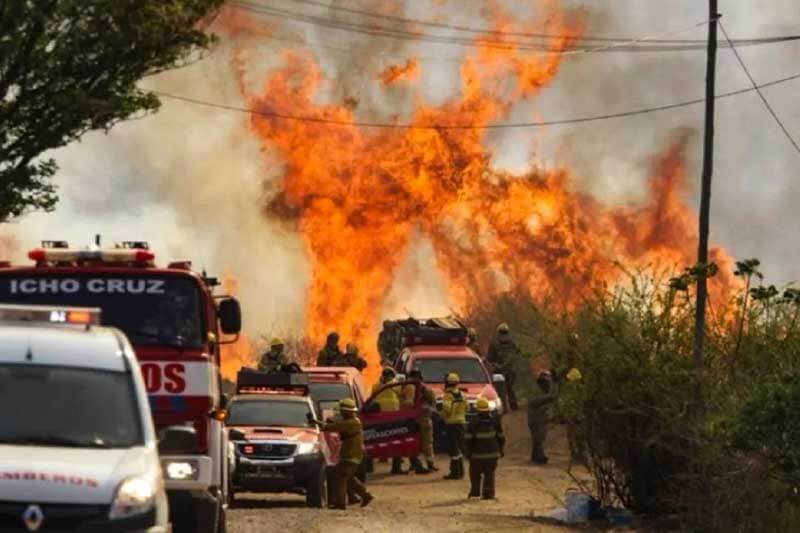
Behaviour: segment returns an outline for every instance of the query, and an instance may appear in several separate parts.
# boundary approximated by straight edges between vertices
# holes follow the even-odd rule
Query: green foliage
[[[800,333],[800,289],[764,285],[758,259],[738,261],[735,274],[743,280],[738,292],[725,301],[714,300],[707,327],[706,368],[699,374],[692,364],[694,285],[701,276],[711,277],[717,270],[711,266],[687,268],[679,275],[632,274],[614,290],[601,290],[568,312],[549,302],[533,302],[530,298],[507,295],[472,312],[470,318],[485,326],[508,321],[530,357],[545,353],[561,379],[568,368],[579,368],[583,378],[576,382],[562,381],[558,406],[560,418],[567,423],[573,457],[587,466],[594,482],[589,488],[605,503],[620,503],[648,517],[650,524],[676,530],[724,532],[733,531],[793,531],[800,516]]]
[[[52,159],[39,159],[44,152],[66,145],[90,130],[107,130],[120,121],[156,110],[160,104],[155,95],[139,89],[136,84],[143,77],[182,65],[211,43],[211,39],[198,26],[222,4],[222,0],[27,0],[0,3],[0,222],[35,209],[51,210],[57,201],[55,188],[48,180],[58,168]]]

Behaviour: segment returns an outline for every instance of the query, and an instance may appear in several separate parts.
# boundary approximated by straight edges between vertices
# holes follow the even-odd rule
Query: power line
[[[357,23],[348,21],[338,20],[282,9],[244,0],[233,0],[227,4],[231,7],[255,13],[338,30],[397,39],[423,41],[469,47],[483,46],[504,49],[515,48],[524,50],[547,51],[553,53],[570,53],[568,52],[559,52],[546,44],[521,41],[479,39],[455,36],[446,36]],[[698,50],[705,47],[697,41],[685,41],[692,44],[682,44],[664,45],[665,41],[655,38],[647,38],[618,43],[611,46],[598,48],[596,44],[592,45],[572,44],[570,52],[577,53],[590,50],[594,52],[603,51],[629,51],[642,52],[665,51],[683,51]],[[763,38],[737,41],[739,46],[775,43],[800,40],[800,35]],[[640,45],[644,41],[658,43],[645,46]],[[415,19],[404,19],[413,23]],[[550,35],[551,39],[558,37]],[[600,40],[605,38],[590,38]]]
[[[371,11],[349,8],[337,5],[326,4],[315,0],[289,0],[295,3],[313,6],[404,24],[425,26],[466,32],[483,35],[487,35],[535,38],[542,39],[559,39],[562,37],[557,34],[517,32],[503,31],[442,23],[424,20],[388,15]],[[796,39],[800,36],[780,36],[775,37],[733,40],[736,44],[749,43],[766,43],[779,42],[785,39]],[[679,44],[688,43],[705,45],[706,39],[679,39],[675,40],[655,39],[648,39],[649,42],[664,44]],[[628,37],[612,37],[580,36],[579,41],[611,42],[628,41],[633,40]],[[264,6],[255,2],[246,2],[241,3],[249,3]]]
[[[310,122],[327,124],[337,126],[348,126],[393,129],[454,130],[484,130],[526,128],[572,124],[605,120],[646,114],[690,106],[705,102],[705,98],[700,98],[671,104],[616,113],[547,121],[516,123],[508,123],[481,125],[459,124],[448,124],[428,125],[349,121],[337,120],[320,117],[287,114],[216,103],[160,91],[151,91],[156,95],[166,98],[202,106],[278,119]],[[749,88],[719,94],[714,98],[723,99],[754,91],[795,80],[800,78],[800,73],[782,78]]]
[[[753,88],[757,93],[760,98],[769,112],[780,127],[784,134],[799,154],[800,152],[800,146],[790,133],[770,104],[760,89],[738,51],[732,44],[727,32],[720,20],[719,24],[724,36],[729,43],[731,43],[731,47],[740,65],[750,81]]]

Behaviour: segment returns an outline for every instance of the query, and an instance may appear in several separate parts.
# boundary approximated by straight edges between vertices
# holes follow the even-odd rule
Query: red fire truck
[[[224,428],[225,404],[221,390],[220,355],[221,335],[238,335],[241,325],[240,307],[235,299],[214,294],[215,280],[194,272],[188,261],[170,263],[167,268],[155,268],[153,255],[146,242],[125,242],[110,248],[100,248],[98,238],[95,245],[85,249],[70,248],[64,241],[48,241],[28,254],[34,265],[13,267],[7,262],[0,263],[0,303],[73,306],[101,308],[103,324],[120,328],[130,339],[140,363],[156,428],[159,433],[159,449],[170,505],[171,520],[176,532],[224,532],[228,482],[227,459],[227,437]]]

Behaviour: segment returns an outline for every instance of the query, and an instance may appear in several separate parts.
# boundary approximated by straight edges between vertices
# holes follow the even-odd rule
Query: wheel
[[[308,507],[321,508],[326,507],[328,493],[326,469],[323,467],[317,476],[310,481],[306,489],[306,502]]]

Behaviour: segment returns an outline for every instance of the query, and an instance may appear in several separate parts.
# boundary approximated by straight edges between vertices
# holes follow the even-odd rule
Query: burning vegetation
[[[647,200],[638,206],[608,207],[573,189],[568,168],[538,168],[520,176],[501,173],[491,168],[486,127],[506,120],[515,104],[533,98],[556,77],[563,55],[581,34],[581,21],[566,11],[555,9],[545,14],[548,33],[558,35],[550,52],[537,53],[493,46],[479,38],[460,66],[460,93],[439,106],[428,105],[419,96],[408,127],[380,128],[358,125],[357,109],[347,103],[320,103],[320,94],[329,81],[310,53],[284,51],[284,67],[266,75],[261,91],[250,91],[244,82],[245,72],[238,63],[241,89],[249,106],[260,113],[251,115],[249,126],[271,156],[276,154],[284,166],[277,193],[265,208],[266,215],[291,224],[304,241],[312,264],[306,311],[306,335],[321,341],[329,330],[338,330],[344,339],[354,339],[372,361],[378,361],[372,347],[381,320],[380,309],[416,232],[429,238],[453,304],[459,308],[505,291],[522,291],[536,298],[555,294],[567,308],[598,285],[619,280],[619,264],[635,267],[652,264],[684,266],[693,264],[697,245],[694,216],[684,201],[687,174],[684,157],[691,134],[678,131],[666,149],[653,157]],[[415,58],[377,74],[385,88],[402,80],[412,90],[421,72]],[[495,8],[493,30],[521,31],[517,23]],[[286,120],[269,115],[303,115],[310,120]],[[714,251],[715,260],[729,263],[723,251]]]

